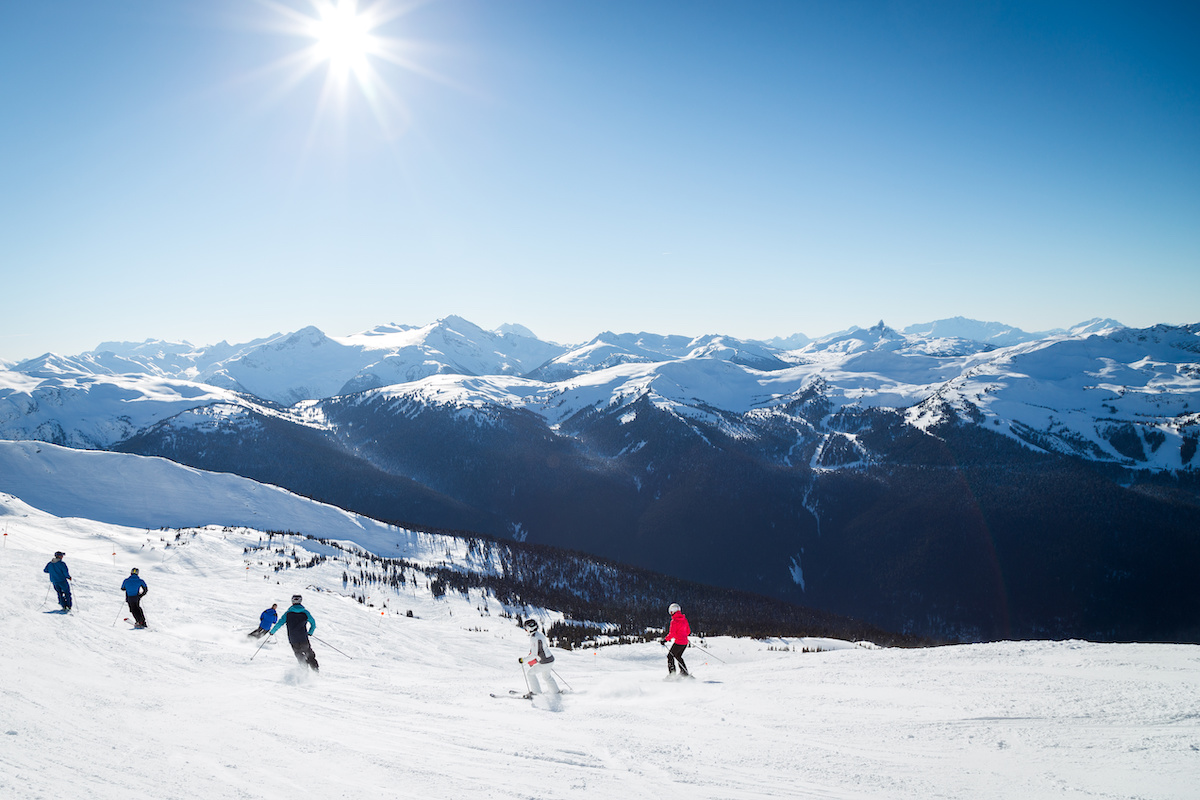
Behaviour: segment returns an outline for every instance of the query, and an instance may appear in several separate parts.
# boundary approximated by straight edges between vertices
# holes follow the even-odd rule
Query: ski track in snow
[[[801,654],[801,642],[712,639],[685,654],[698,680],[664,683],[664,652],[655,644],[556,652],[555,669],[572,688],[555,714],[539,703],[492,699],[487,693],[525,688],[517,658],[526,652],[526,637],[510,619],[479,615],[477,601],[452,594],[438,601],[411,588],[386,594],[388,609],[368,608],[340,594],[342,565],[331,561],[311,569],[246,569],[242,549],[257,536],[208,528],[185,532],[179,545],[163,547],[175,534],[53,516],[0,495],[0,524],[8,531],[0,558],[0,614],[6,635],[0,658],[0,797],[25,800],[158,798],[559,798],[644,796],[682,798],[1195,798],[1200,781],[1200,646],[1021,642],[908,650],[854,648]],[[262,609],[299,591],[315,617],[320,675],[297,666],[282,632],[250,660],[261,641],[247,637]],[[56,549],[66,550],[77,611],[60,616],[42,568]],[[150,630],[131,630],[118,586],[134,565],[151,587],[144,603]]]

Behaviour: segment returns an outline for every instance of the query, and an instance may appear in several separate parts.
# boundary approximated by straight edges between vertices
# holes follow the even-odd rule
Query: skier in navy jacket
[[[148,593],[147,583],[139,577],[137,568],[133,568],[129,576],[123,581],[121,588],[125,591],[127,604],[134,618],[136,628],[147,628],[146,621],[140,603],[143,596]]]
[[[293,595],[292,604],[270,631],[272,635],[282,626],[287,625],[289,642],[299,663],[306,663],[314,671],[319,671],[319,666],[308,637],[315,632],[316,623],[312,615],[301,603],[302,599],[301,595]]]
[[[44,567],[44,572],[49,574],[51,583],[55,589],[63,612],[70,612],[72,605],[72,598],[69,583],[72,579],[67,566],[62,559],[65,554],[60,551],[54,553],[54,558]]]
[[[249,637],[260,637],[269,633],[271,626],[278,620],[277,604],[273,604],[270,608],[264,610],[260,616],[259,626],[248,634]]]

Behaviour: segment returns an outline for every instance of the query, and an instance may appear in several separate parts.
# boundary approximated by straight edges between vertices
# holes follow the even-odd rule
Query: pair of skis
[[[522,699],[526,700],[531,699],[535,696],[530,692],[522,693],[516,690],[509,690],[507,694],[489,693],[491,697],[499,699]],[[566,693],[561,691],[557,694],[561,695]]]

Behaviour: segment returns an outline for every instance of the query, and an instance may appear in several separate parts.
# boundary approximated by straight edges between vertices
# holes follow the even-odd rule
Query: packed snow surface
[[[422,584],[380,591],[359,604],[342,585],[342,563],[276,570],[264,544],[304,561],[329,549],[315,541],[269,539],[250,527],[155,528],[155,505],[142,505],[137,528],[95,520],[117,518],[130,496],[116,483],[90,495],[75,483],[124,466],[124,461],[72,461],[55,449],[31,454],[56,458],[59,467],[16,480],[10,469],[28,450],[14,450],[0,476],[0,582],[5,641],[0,651],[0,798],[317,798],[769,798],[1194,798],[1200,781],[1200,646],[1182,645],[1016,642],[908,650],[876,648],[826,640],[703,639],[685,654],[696,680],[668,683],[661,646],[654,643],[556,651],[555,671],[570,690],[558,702],[511,700],[507,692],[526,688],[519,663],[528,639],[507,613],[557,619],[553,609],[510,609],[477,592],[434,599]],[[228,520],[245,513],[246,485],[152,459],[136,459],[141,493],[161,495],[161,508],[218,510],[225,492]],[[262,646],[248,636],[263,609],[300,592],[316,620],[318,675],[296,664],[282,632]],[[302,532],[350,539],[359,521],[341,522],[322,506],[305,515],[299,498],[264,501],[264,517],[286,513]],[[65,550],[76,596],[73,614],[59,615],[43,568],[55,550]],[[131,629],[118,586],[134,566],[148,583],[148,630]],[[408,553],[413,543],[381,528],[370,531],[371,548]],[[44,510],[55,506],[57,496],[71,497],[71,516]]]

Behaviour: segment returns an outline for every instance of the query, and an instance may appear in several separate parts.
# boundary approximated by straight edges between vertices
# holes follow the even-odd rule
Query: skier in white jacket
[[[548,640],[540,630],[537,621],[533,619],[527,619],[524,623],[524,627],[530,634],[530,649],[528,655],[518,660],[527,667],[527,678],[531,694],[535,695],[543,693],[543,681],[545,685],[545,694],[559,694],[560,690],[552,675],[552,665],[554,658]]]

